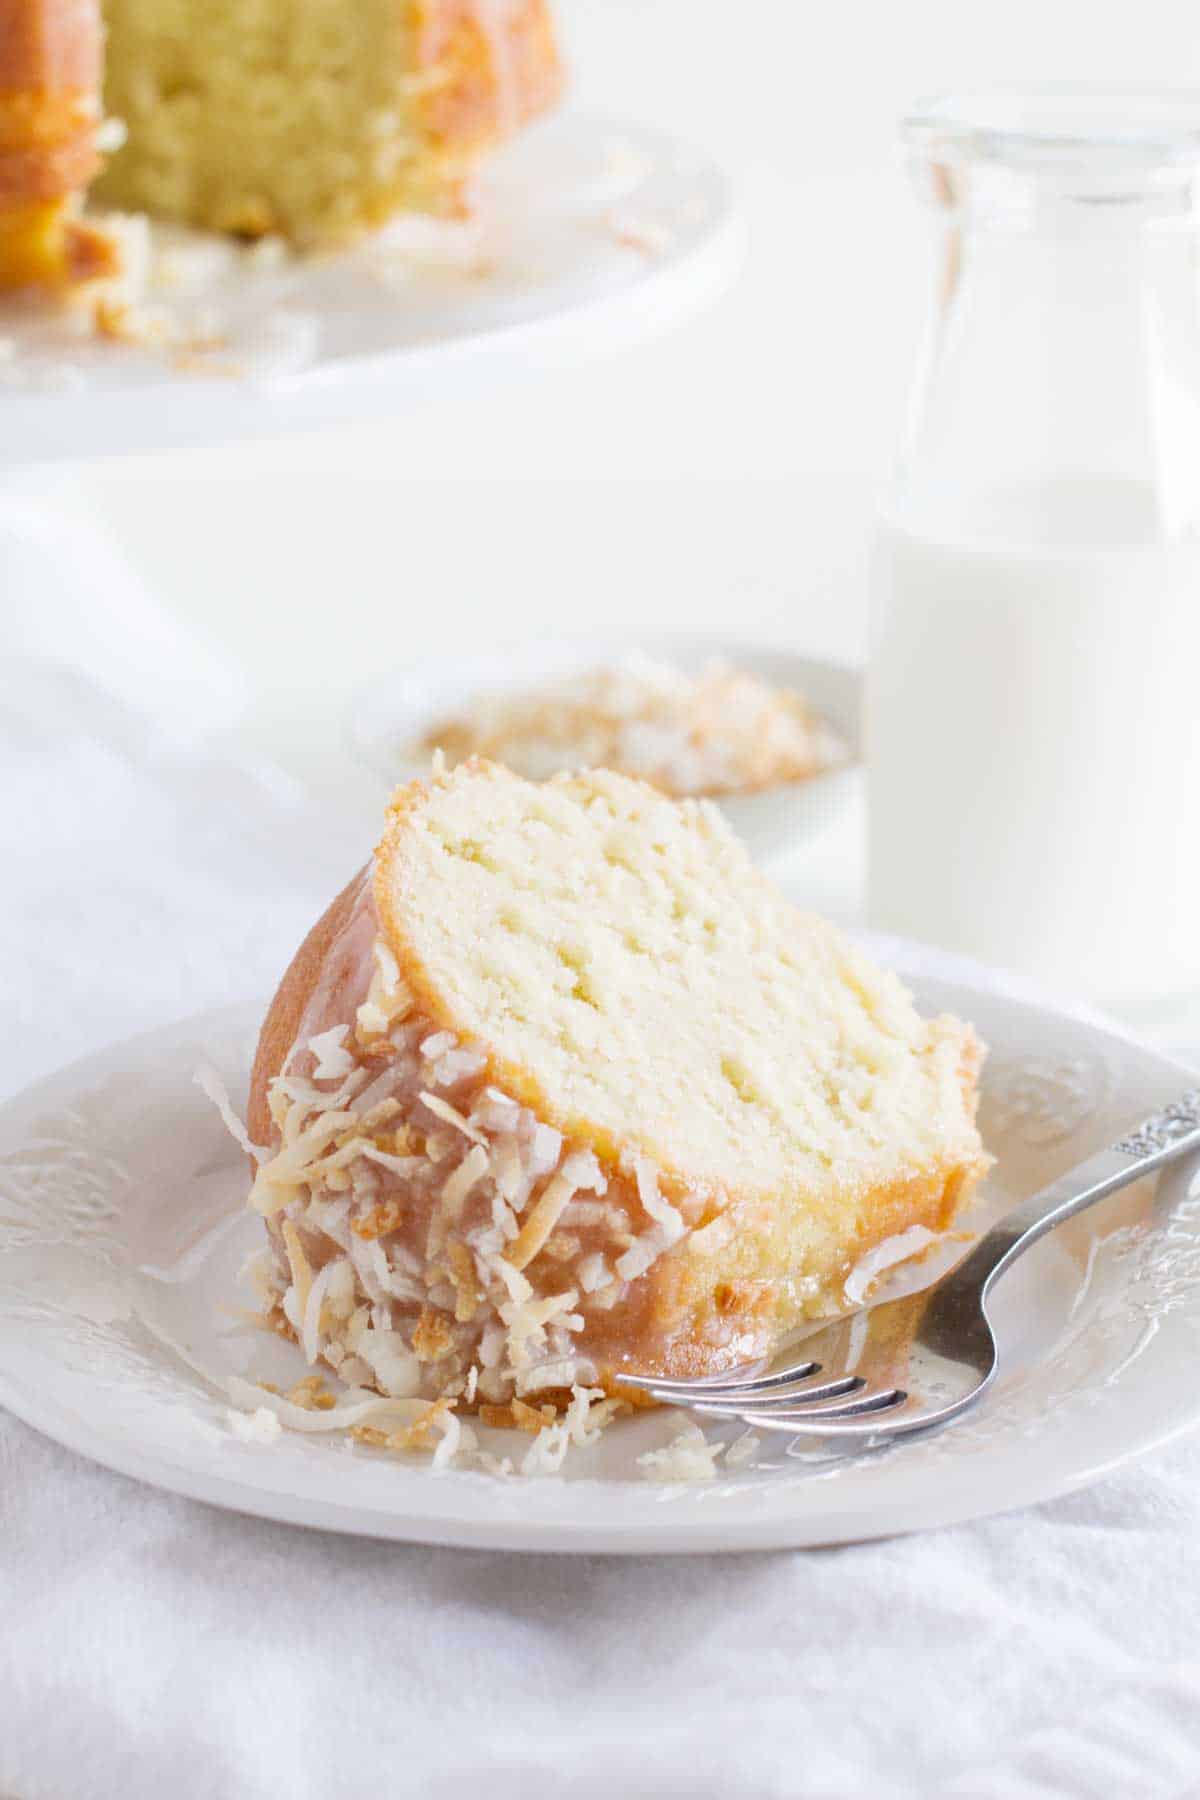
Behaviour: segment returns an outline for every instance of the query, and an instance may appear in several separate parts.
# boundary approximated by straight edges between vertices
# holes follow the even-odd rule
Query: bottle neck
[[[958,513],[977,522],[1005,515],[1004,495],[1026,495],[1016,510],[1033,534],[1061,535],[1065,522],[1035,496],[1105,493],[1111,501],[1082,508],[1095,528],[1143,542],[1200,531],[1200,331],[1198,320],[1197,234],[1188,190],[1127,182],[1123,190],[1094,177],[1046,182],[1019,170],[954,171],[932,165],[927,169],[941,210],[941,238],[931,322],[902,452],[895,507],[909,518]]]

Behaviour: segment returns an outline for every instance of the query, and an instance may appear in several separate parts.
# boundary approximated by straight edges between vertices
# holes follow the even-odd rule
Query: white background
[[[558,0],[578,103],[665,127],[709,149],[734,175],[750,230],[750,257],[740,285],[712,311],[666,340],[544,383],[532,378],[416,406],[394,421],[253,446],[113,462],[89,473],[89,485],[158,593],[249,667],[258,688],[255,735],[309,768],[331,744],[344,697],[366,674],[432,647],[617,621],[760,632],[821,654],[858,657],[864,638],[864,547],[875,494],[888,469],[923,311],[929,234],[893,149],[895,119],[916,94],[1021,79],[1200,84],[1200,31],[1193,9],[1162,0],[1104,7],[1091,0],[844,0],[821,8],[800,0]]]

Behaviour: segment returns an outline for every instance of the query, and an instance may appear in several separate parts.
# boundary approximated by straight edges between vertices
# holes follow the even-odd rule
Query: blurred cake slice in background
[[[341,243],[403,210],[451,213],[461,204],[464,181],[479,156],[549,105],[560,91],[560,71],[546,0],[235,0],[104,0],[107,34],[106,107],[128,134],[97,183],[97,197],[115,206],[247,237],[277,234],[302,247]]]
[[[99,0],[0,0],[0,289],[37,285],[61,289],[96,275],[112,273],[116,265],[115,247],[104,233],[84,223],[79,216],[84,194],[100,163],[97,138],[102,116],[100,89],[103,47]]]
[[[91,190],[101,204],[252,239],[274,234],[305,250],[341,245],[406,209],[450,216],[463,209],[466,180],[480,157],[554,102],[561,88],[561,71],[546,0],[102,0],[0,0],[0,287],[62,286],[113,270],[115,253],[103,235],[79,221],[81,199]],[[101,168],[105,134],[113,152]]]

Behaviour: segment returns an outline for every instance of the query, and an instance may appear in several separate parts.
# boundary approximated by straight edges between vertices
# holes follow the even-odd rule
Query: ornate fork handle
[[[1191,1090],[1143,1122],[1137,1129],[1112,1146],[1115,1151],[1131,1157],[1147,1157],[1178,1144],[1181,1140],[1200,1128],[1200,1090]]]
[[[947,1424],[980,1398],[1000,1367],[1000,1351],[986,1311],[989,1286],[1031,1245],[1061,1222],[1138,1179],[1200,1147],[1200,1091],[1183,1094],[1105,1150],[1072,1169],[1013,1211],[979,1242],[959,1266],[910,1300],[884,1301],[868,1318],[883,1322],[877,1347],[885,1353],[871,1360],[871,1323],[849,1369],[810,1360],[765,1372],[758,1366],[700,1380],[630,1377],[656,1398],[720,1417],[735,1417],[769,1430],[836,1439],[844,1444],[886,1439]],[[896,1387],[895,1343],[889,1327],[900,1321],[915,1375]],[[924,1374],[932,1365],[937,1381],[929,1389]]]
[[[1043,1235],[1076,1214],[1191,1151],[1200,1150],[1200,1090],[1189,1090],[1104,1150],[1080,1164],[1009,1213],[945,1279],[935,1294],[933,1307],[947,1319],[962,1318],[964,1304],[978,1305],[998,1276]]]

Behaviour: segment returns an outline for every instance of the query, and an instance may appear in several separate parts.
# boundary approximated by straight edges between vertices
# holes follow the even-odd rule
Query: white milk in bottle
[[[909,135],[951,223],[937,321],[904,466],[879,531],[875,558],[876,614],[868,684],[869,906],[871,923],[1011,967],[1054,987],[1134,1010],[1200,984],[1200,507],[1200,340],[1190,183],[1178,182],[1165,146],[1179,127],[1165,100],[1131,123],[1126,100],[1080,99],[1084,117],[1059,95],[1007,101],[1012,116],[993,117],[994,102],[941,102],[910,123]]]

